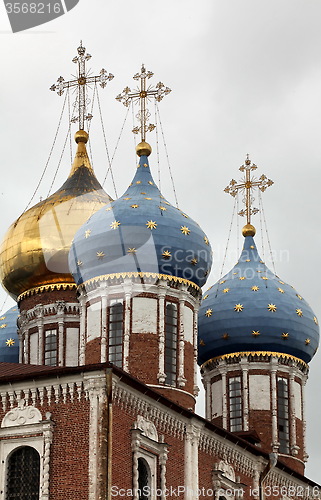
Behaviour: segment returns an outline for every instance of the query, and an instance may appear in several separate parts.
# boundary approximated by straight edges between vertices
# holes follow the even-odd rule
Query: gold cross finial
[[[231,180],[229,185],[225,188],[224,192],[231,194],[234,198],[238,193],[240,191],[244,192],[244,197],[242,201],[245,205],[245,209],[243,209],[237,214],[242,216],[246,216],[248,225],[251,224],[251,216],[259,212],[259,209],[253,207],[254,198],[252,194],[254,188],[258,188],[263,192],[270,186],[273,184],[273,181],[269,179],[263,174],[258,178],[250,174],[258,168],[249,158],[249,154],[247,154],[246,160],[239,170],[245,174],[242,180],[238,183],[233,179]]]
[[[156,126],[153,124],[147,124],[151,115],[146,106],[151,97],[154,97],[157,102],[160,102],[164,96],[172,91],[161,82],[157,83],[155,87],[145,85],[148,78],[149,80],[153,75],[152,71],[147,71],[143,63],[140,73],[136,73],[133,77],[134,80],[140,81],[140,87],[133,91],[127,86],[115,99],[121,102],[127,107],[129,106],[132,100],[136,103],[140,101],[140,109],[136,117],[140,122],[140,126],[134,127],[133,132],[136,134],[141,133],[141,143],[145,142],[146,138],[146,133],[153,130]]]
[[[87,89],[89,84],[98,82],[103,89],[107,83],[115,77],[110,73],[108,74],[106,70],[103,68],[98,76],[90,76],[89,72],[86,68],[86,63],[92,56],[86,52],[86,48],[82,46],[82,40],[77,50],[78,55],[71,60],[78,65],[78,73],[74,80],[68,81],[67,83],[61,75],[57,80],[57,84],[53,84],[50,88],[50,90],[55,91],[61,96],[66,88],[76,87],[78,93],[76,102],[78,110],[78,116],[74,116],[70,121],[74,123],[78,121],[80,130],[84,130],[84,122],[92,119],[92,115],[86,111],[86,105],[88,104]]]

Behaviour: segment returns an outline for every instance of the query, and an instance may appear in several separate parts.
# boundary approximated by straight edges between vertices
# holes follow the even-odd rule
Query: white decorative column
[[[277,414],[277,372],[278,362],[275,358],[271,358],[271,398],[272,420],[271,424],[272,436],[272,452],[278,452],[279,446],[278,437]]]
[[[139,496],[138,497],[139,482],[138,461],[140,441],[138,440],[133,440],[132,442],[133,462],[133,500],[138,500]]]
[[[289,383],[289,417],[290,423],[289,421],[290,431],[290,448],[292,456],[297,456],[299,448],[296,442],[296,422],[295,399],[295,390],[294,386],[295,382],[295,373],[292,368],[290,372]]]
[[[184,496],[185,500],[198,500],[199,477],[198,462],[198,447],[200,435],[200,428],[192,424],[188,424],[186,428],[185,441],[184,469],[185,494]]]
[[[177,380],[178,384],[178,387],[183,388],[186,383],[186,379],[184,376],[184,357],[185,353],[184,330],[184,317],[185,299],[180,298],[179,303],[179,320],[178,343],[178,376]]]
[[[164,384],[166,379],[166,375],[164,370],[165,362],[165,306],[166,284],[160,283],[159,287],[158,304],[159,328],[159,364],[158,373],[157,377],[160,384]]]
[[[78,299],[80,304],[80,338],[79,359],[79,365],[84,365],[85,363],[85,357],[86,335],[86,301],[85,292],[81,289],[80,295]]]
[[[205,417],[206,419],[211,421],[213,412],[211,401],[211,375],[207,373],[203,375],[203,379],[202,379],[205,390]]]
[[[222,404],[223,408],[222,409],[222,425],[224,429],[227,429],[227,399],[228,395],[227,392],[228,390],[227,385],[226,368],[222,366],[220,371],[222,376],[222,400],[223,398]]]
[[[248,377],[248,372],[249,366],[247,360],[248,359],[242,358],[241,363],[242,376],[243,394],[243,430],[248,432],[249,428],[249,398]]]
[[[131,289],[127,289],[129,285],[131,288],[131,283],[129,280],[126,288],[126,282],[125,285],[125,300],[124,309],[125,307],[124,316],[124,328],[123,351],[123,368],[125,371],[129,371],[129,356],[130,334],[130,329],[131,307],[131,295],[132,297]]]
[[[104,286],[101,291],[102,291],[101,298],[101,304],[102,312],[101,310],[102,318],[101,341],[101,362],[103,363],[107,361],[108,361],[107,350],[107,319],[108,297],[108,290],[107,286]]]
[[[43,309],[42,305],[37,305],[35,308],[36,318],[38,333],[38,343],[37,360],[37,364],[42,364],[43,362],[43,339],[44,335],[43,320]]]
[[[199,388],[197,384],[198,366],[198,317],[199,303],[194,307],[193,318],[193,334],[194,356],[194,396],[197,397],[199,393]]]
[[[63,367],[64,363],[64,358],[63,360],[64,354],[64,322],[65,306],[65,302],[63,301],[57,301],[57,305],[58,325],[58,365]]]
[[[43,468],[41,494],[41,500],[49,500],[49,490],[50,468],[50,449],[52,442],[53,435],[52,428],[53,424],[51,420],[51,413],[47,412],[46,417],[47,423],[44,424],[43,431],[44,440],[43,463]]]
[[[302,434],[303,442],[303,458],[304,462],[308,462],[309,455],[307,454],[306,443],[306,430],[307,426],[306,417],[306,408],[305,387],[308,379],[308,375],[304,375],[302,381],[302,385],[301,389],[302,393],[302,420],[303,432],[302,430],[303,436]]]

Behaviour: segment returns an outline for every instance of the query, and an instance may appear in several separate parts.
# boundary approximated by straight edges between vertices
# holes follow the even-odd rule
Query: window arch
[[[178,326],[178,314],[177,305],[171,302],[167,302],[165,309],[165,364],[166,384],[171,385],[176,385],[177,367],[177,348]]]
[[[142,457],[138,458],[138,476],[139,496],[139,500],[147,500],[151,497],[149,493],[148,488],[150,488],[150,469],[148,464],[146,460]]]
[[[39,500],[40,472],[40,455],[35,449],[29,446],[23,446],[13,451],[8,458],[7,468],[6,491],[5,500]]]

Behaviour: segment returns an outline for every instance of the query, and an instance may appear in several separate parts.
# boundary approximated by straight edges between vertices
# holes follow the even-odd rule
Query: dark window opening
[[[277,390],[278,410],[277,414],[278,418],[278,437],[280,445],[279,451],[282,453],[289,453],[289,401],[288,380],[282,377],[278,377],[277,382]]]
[[[150,480],[149,482],[150,474],[150,470],[148,465],[146,461],[142,458],[138,458],[138,476],[139,500],[148,500],[150,497]]]
[[[122,367],[123,347],[123,326],[124,320],[123,301],[119,300],[114,300],[109,307],[109,318],[108,322],[109,334],[109,361],[119,367]]]
[[[9,457],[8,462],[6,488],[6,500],[39,500],[40,463],[40,457],[38,452],[33,448],[27,446],[16,449]]]
[[[242,404],[241,381],[241,376],[236,376],[238,377],[233,377],[229,379],[229,404],[230,426],[230,431],[233,432],[241,431],[243,429],[242,420]]]
[[[165,364],[166,384],[171,385],[176,385],[177,365],[177,348],[178,326],[178,313],[176,304],[171,303],[167,303],[165,310]]]
[[[44,347],[45,355],[45,365],[50,366],[56,366],[57,364],[57,331],[55,330],[48,330],[46,331],[45,332],[45,349]]]

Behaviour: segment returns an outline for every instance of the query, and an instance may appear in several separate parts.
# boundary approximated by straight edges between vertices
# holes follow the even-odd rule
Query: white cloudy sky
[[[47,89],[62,74],[67,80],[76,68],[71,62],[81,38],[93,57],[89,66],[97,73],[103,66],[116,77],[100,95],[109,148],[113,151],[126,111],[114,98],[127,85],[133,85],[132,75],[138,71],[142,62],[155,73],[155,83],[160,80],[174,90],[160,105],[163,125],[180,207],[201,224],[211,240],[216,256],[214,270],[208,283],[212,284],[219,277],[234,200],[222,191],[232,177],[236,177],[247,153],[276,184],[264,194],[264,204],[271,243],[276,255],[276,268],[280,277],[297,288],[321,319],[320,282],[320,262],[321,236],[318,222],[320,217],[321,117],[321,4],[319,0],[199,0],[122,0],[80,0],[79,5],[63,17],[27,32],[12,35],[3,4],[0,6],[1,78],[1,180],[0,197],[1,217],[0,234],[4,234],[8,226],[25,208],[44,168],[57,126],[63,99]],[[306,474],[316,481],[320,481],[321,441],[319,426],[321,411],[319,384],[321,363],[320,352],[312,363],[307,395],[310,462]],[[115,159],[114,166],[118,194],[122,194],[134,174],[136,162],[130,130],[133,124],[129,120]],[[92,126],[93,159],[98,179],[103,180],[106,170],[106,160],[97,109]],[[63,133],[59,136],[57,149],[35,201],[47,195],[57,164],[68,125],[65,116]],[[173,201],[164,153],[161,159],[163,193]],[[64,181],[70,166],[70,157],[66,154],[57,177],[56,188]],[[226,270],[234,263],[237,238],[235,230],[231,238],[231,254]],[[157,178],[157,159],[155,154],[150,160]],[[114,197],[110,179],[105,188]],[[148,139],[155,148],[155,134]],[[259,215],[254,222],[259,227]]]

